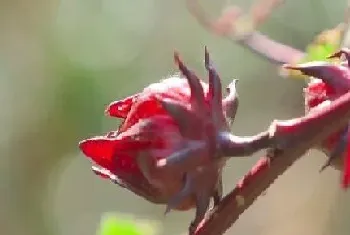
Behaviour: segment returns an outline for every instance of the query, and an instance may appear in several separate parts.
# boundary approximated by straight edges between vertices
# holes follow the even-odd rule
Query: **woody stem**
[[[283,121],[276,121],[271,124],[269,131],[271,138],[268,142],[273,139],[274,145],[278,147],[273,153],[261,158],[257,164],[249,171],[229,194],[225,196],[219,205],[213,210],[208,218],[200,225],[195,234],[197,235],[222,234],[234,223],[245,210],[249,208],[258,197],[282,174],[298,159],[302,157],[304,153],[331,134],[345,126],[350,118],[350,91],[336,100],[329,106],[300,118]],[[243,206],[239,201],[238,198],[244,198]]]

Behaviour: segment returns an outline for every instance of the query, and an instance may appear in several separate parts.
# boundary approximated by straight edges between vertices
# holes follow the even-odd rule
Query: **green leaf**
[[[307,49],[307,57],[308,61],[323,60],[328,56],[328,53],[324,45],[310,45]]]
[[[104,218],[102,219],[98,235],[154,235],[156,231],[157,230],[155,225],[150,222],[142,222],[131,219],[126,219],[121,218],[124,216],[111,215],[107,215],[109,216],[104,216]]]
[[[143,234],[139,230],[135,224],[129,221],[121,220],[115,217],[108,217],[102,222],[100,231],[100,235],[139,235]]]

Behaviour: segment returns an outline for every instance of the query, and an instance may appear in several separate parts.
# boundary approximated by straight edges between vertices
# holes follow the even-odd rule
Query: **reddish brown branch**
[[[276,144],[281,150],[275,149],[270,157],[263,157],[251,170],[222,201],[217,208],[212,211],[209,216],[197,230],[195,235],[218,235],[223,234],[256,199],[260,195],[282,174],[297,160],[307,151],[332,133],[340,129],[347,123],[350,118],[350,92],[335,100],[330,106],[318,111],[310,113],[303,117],[286,121],[276,121],[271,124],[270,129],[273,135]]]
[[[241,9],[235,6],[227,8],[223,14],[218,19],[214,20],[210,19],[198,2],[200,0],[186,0],[189,11],[205,29],[218,35],[223,36],[237,43],[250,50],[254,53],[276,64],[281,64],[288,63],[293,64],[305,56],[304,52],[278,42],[255,30],[261,24],[270,16],[273,10],[284,2],[283,0],[259,0],[253,5],[248,14],[242,14]]]
[[[284,44],[276,41],[261,33],[255,30],[250,36],[245,39],[237,42],[241,45],[247,48],[256,54],[266,59],[275,64],[280,65],[287,63],[290,64],[294,64],[299,61],[304,57],[305,57],[305,53],[294,48]]]

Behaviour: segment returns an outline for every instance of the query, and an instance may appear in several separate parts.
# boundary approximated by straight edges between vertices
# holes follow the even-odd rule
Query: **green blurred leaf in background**
[[[314,61],[332,61],[336,62],[338,59],[328,59],[327,57],[332,54],[339,49],[341,41],[341,32],[340,28],[336,27],[335,28],[323,31],[315,37],[315,38],[306,48],[306,56],[296,63],[304,63]],[[282,74],[287,73],[287,76],[305,79],[309,77],[303,75],[298,71],[283,71]]]
[[[107,214],[102,217],[99,232],[98,230],[98,235],[156,235],[157,231],[159,230],[157,225],[150,221],[142,221],[136,220],[132,218],[126,218],[126,216],[118,214]]]

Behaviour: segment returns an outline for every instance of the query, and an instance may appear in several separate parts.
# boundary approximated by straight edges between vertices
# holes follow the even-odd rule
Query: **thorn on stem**
[[[347,48],[342,48],[342,49],[334,53],[327,57],[327,59],[337,58],[341,58],[341,56],[345,56],[346,59],[349,67],[350,67],[350,50]]]

